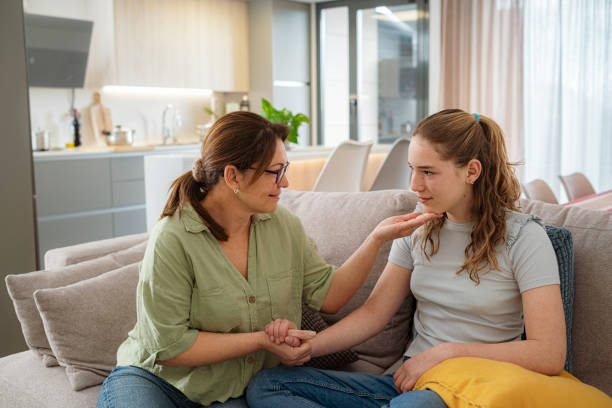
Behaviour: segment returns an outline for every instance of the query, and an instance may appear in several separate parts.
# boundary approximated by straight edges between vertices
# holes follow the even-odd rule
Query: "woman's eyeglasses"
[[[274,174],[275,176],[275,183],[279,185],[283,177],[287,172],[290,163],[288,161],[287,164],[280,169],[278,170],[267,170],[269,169],[264,170],[265,173]],[[249,168],[255,170],[257,170],[255,168],[251,167]]]

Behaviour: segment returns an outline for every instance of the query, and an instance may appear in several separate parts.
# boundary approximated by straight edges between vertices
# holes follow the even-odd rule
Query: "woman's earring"
[[[236,193],[236,196],[239,192],[239,189],[237,188],[236,187],[233,191],[235,195]]]

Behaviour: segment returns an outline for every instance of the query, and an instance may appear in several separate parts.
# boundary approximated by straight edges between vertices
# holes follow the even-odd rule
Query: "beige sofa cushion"
[[[143,258],[146,245],[146,240],[130,248],[95,259],[72,265],[53,269],[16,275],[8,275],[5,279],[9,294],[13,302],[16,314],[21,325],[23,334],[28,347],[41,355],[46,366],[56,366],[57,362],[49,345],[40,316],[35,304],[33,294],[37,289],[52,288],[57,288],[97,276],[101,274],[141,260]]]
[[[138,280],[138,262],[107,273],[63,287],[37,290],[34,294],[36,305],[40,313],[51,348],[60,365],[66,367],[66,373],[73,389],[77,391],[95,385],[101,384],[116,365],[116,351],[136,322],[136,291]]]
[[[612,353],[609,348],[612,343],[612,320],[609,315],[612,308],[612,212],[588,210],[575,207],[567,207],[535,201],[521,200],[523,212],[539,215],[546,224],[566,227],[572,232],[574,247],[574,305],[572,333],[573,374],[583,381],[612,394]]]
[[[53,269],[86,261],[98,258],[130,248],[147,240],[148,238],[148,233],[140,233],[112,238],[52,249],[47,251],[44,256],[45,269]]]
[[[416,205],[416,196],[408,191],[394,190],[382,190],[384,191],[349,193],[335,193],[283,191],[280,202],[300,218],[308,235],[314,239],[322,256],[328,263],[340,266],[361,244],[379,222],[388,217],[412,212]],[[413,297],[408,297],[382,332],[365,342],[353,348],[360,358],[381,368],[380,372],[395,362],[403,353],[410,338],[410,328],[413,312]],[[364,303],[386,264],[391,245],[390,241],[383,246],[368,279],[349,302],[335,315],[322,315],[328,323],[334,323]]]

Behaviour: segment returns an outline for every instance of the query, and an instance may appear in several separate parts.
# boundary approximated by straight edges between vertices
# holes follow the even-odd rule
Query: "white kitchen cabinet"
[[[213,89],[219,91],[247,91],[249,86],[248,4],[242,0],[201,0],[197,1],[181,0],[166,1],[150,0],[114,0],[114,33],[116,84],[121,85]]]

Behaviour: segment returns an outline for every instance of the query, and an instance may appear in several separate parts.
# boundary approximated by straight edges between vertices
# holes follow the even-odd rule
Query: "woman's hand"
[[[450,357],[443,352],[443,344],[440,344],[429,349],[417,354],[404,362],[400,368],[394,373],[394,382],[398,393],[403,393],[412,390],[417,381],[426,371]]]
[[[379,223],[372,233],[372,236],[380,242],[385,242],[410,235],[418,228],[425,223],[433,219],[442,217],[442,214],[428,213],[415,212],[410,214],[391,217],[385,219]]]
[[[262,342],[262,348],[276,355],[284,365],[297,366],[303,364],[311,359],[312,347],[308,341],[301,342],[299,346],[294,347],[286,343],[278,344],[268,340],[270,338],[265,338]],[[266,333],[264,336],[267,337]]]
[[[299,347],[302,341],[312,339],[316,334],[316,332],[305,330],[297,330],[295,323],[285,319],[276,319],[265,326],[264,331],[269,336],[270,341],[278,345],[285,343],[293,347]]]

